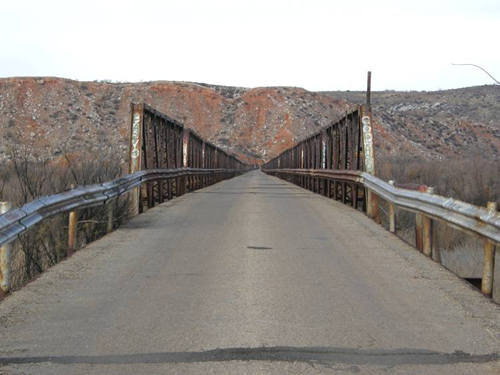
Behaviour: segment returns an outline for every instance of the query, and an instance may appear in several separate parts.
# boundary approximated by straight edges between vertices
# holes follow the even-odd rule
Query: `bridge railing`
[[[131,116],[129,173],[134,173],[140,170],[178,168],[244,169],[249,167],[233,155],[205,140],[193,130],[186,127],[179,122],[143,103],[131,104]],[[131,194],[133,201],[132,205],[137,208],[138,212],[142,212],[145,206],[150,207],[169,199],[174,195],[174,191],[182,193],[196,189],[209,183],[213,177],[209,175],[186,175],[164,181],[156,181],[148,183]]]
[[[0,216],[0,241],[2,262],[0,262],[0,293],[7,292],[11,289],[10,276],[11,272],[10,251],[9,244],[21,235],[45,220],[57,215],[69,212],[68,229],[68,254],[75,250],[78,211],[97,206],[108,207],[106,232],[111,232],[113,228],[113,212],[111,203],[120,197],[133,192],[142,186],[153,183],[168,183],[174,180],[182,179],[185,183],[192,178],[197,178],[201,183],[196,186],[192,185],[192,189],[200,188],[237,175],[245,172],[249,169],[225,169],[177,168],[175,169],[151,169],[136,172],[105,183],[77,187],[73,189],[57,194],[39,198],[21,207],[10,210]],[[174,196],[179,196],[185,193],[186,189],[180,184],[170,184],[174,188],[169,192]],[[131,207],[130,216],[134,216],[135,210]]]
[[[375,177],[375,169],[373,153],[373,134],[370,114],[362,107],[329,126],[299,142],[262,166],[264,172],[289,181],[302,187],[349,205],[355,209],[363,211],[376,222],[381,223],[381,213],[385,213],[388,220],[387,230],[396,234],[396,225],[397,213],[406,212],[414,214],[415,236],[415,245],[420,251],[436,260],[441,261],[437,244],[438,237],[437,224],[443,223],[452,228],[474,236],[484,242],[483,246],[484,250],[481,278],[481,289],[484,294],[493,296],[495,301],[500,302],[500,256],[496,260],[496,273],[495,269],[495,245],[500,245],[500,216],[494,203],[490,203],[487,208],[475,206],[467,203],[433,194],[430,190],[420,191],[399,187]]]
[[[495,294],[494,299],[500,303],[500,290],[493,290],[493,285],[500,285],[498,281],[494,281],[495,246],[500,245],[500,215],[497,211],[495,205],[491,204],[487,207],[480,207],[450,198],[444,197],[428,192],[415,191],[399,188],[368,173],[359,171],[316,169],[262,169],[266,173],[276,176],[334,199],[342,201],[351,205],[366,212],[366,205],[356,207],[352,201],[347,202],[344,195],[338,194],[339,190],[343,190],[342,186],[355,186],[361,191],[370,191],[389,203],[389,229],[393,234],[396,230],[396,220],[395,209],[399,208],[416,214],[416,247],[427,256],[433,256],[432,251],[436,251],[433,241],[433,221],[439,220],[454,228],[483,239],[484,245],[483,268],[481,286],[482,292],[487,295]],[[319,181],[319,186],[324,188],[316,189],[317,184],[308,184],[309,179]],[[376,215],[371,217],[379,223],[381,218]],[[499,259],[496,264],[500,265]]]
[[[87,243],[112,230],[116,223],[123,222],[123,218],[132,217],[159,203],[245,172],[251,168],[226,151],[205,140],[193,130],[144,104],[131,104],[131,115],[129,174],[125,176],[106,183],[78,187],[58,194],[39,198],[19,208],[13,209],[2,215],[3,211],[0,205],[0,294],[11,290],[11,264],[15,263],[20,275],[16,280],[18,286],[74,251],[77,247],[78,224],[83,222],[96,224],[105,222],[105,233],[102,227],[79,242]],[[64,237],[60,214],[68,213],[67,246],[61,243]],[[14,252],[17,260],[12,261],[10,242],[17,238],[21,239],[15,243],[22,250]],[[31,247],[41,247],[44,254],[35,262]],[[55,241],[49,242],[49,238],[57,237],[57,244],[53,246]],[[56,235],[47,236],[46,233],[56,231]],[[24,240],[34,233],[36,238]],[[30,266],[37,262],[35,272]],[[58,223],[52,222],[51,216]]]

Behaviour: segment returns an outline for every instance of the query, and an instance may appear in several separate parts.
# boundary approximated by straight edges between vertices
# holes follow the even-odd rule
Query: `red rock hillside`
[[[34,159],[57,159],[66,154],[90,153],[102,158],[119,155],[125,166],[127,158],[131,102],[144,102],[195,130],[203,137],[235,154],[243,160],[253,163],[269,159],[290,146],[296,141],[335,121],[352,107],[352,103],[364,103],[365,92],[342,92],[338,91],[315,93],[300,88],[282,87],[258,88],[252,89],[165,81],[138,83],[82,82],[57,78],[0,78],[0,161],[8,159],[12,148],[23,150]],[[437,159],[475,156],[494,161],[500,160],[500,86],[483,86],[432,92],[376,92],[372,93],[373,105],[376,154],[378,158],[397,156]]]
[[[195,130],[203,137],[235,154],[247,162],[260,162],[273,156],[292,145],[294,141],[338,119],[350,107],[345,101],[297,88],[280,87],[251,89],[215,86],[192,83],[166,82],[128,83],[82,82],[57,78],[0,78],[0,160],[8,159],[12,147],[24,150],[35,159],[56,158],[68,153],[89,152],[101,157],[117,153],[125,162],[127,158],[131,102],[144,102]]]

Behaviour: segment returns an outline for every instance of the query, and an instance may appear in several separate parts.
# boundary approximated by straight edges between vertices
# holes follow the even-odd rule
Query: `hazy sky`
[[[374,0],[368,1],[338,0],[168,0],[114,1],[0,0],[0,77],[17,76],[56,76],[84,80],[106,79],[122,81],[165,80],[190,81],[249,87],[282,85],[303,87],[310,90],[365,90],[367,70],[373,71],[373,89],[434,90],[494,83],[487,75],[474,67],[452,66],[451,62],[480,64],[500,80],[500,0],[414,0],[408,1]]]

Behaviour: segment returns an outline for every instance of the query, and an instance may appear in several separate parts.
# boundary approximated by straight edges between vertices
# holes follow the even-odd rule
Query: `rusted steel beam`
[[[370,174],[375,175],[375,159],[374,154],[373,135],[373,131],[371,114],[363,107],[361,107],[361,121],[362,129],[363,145],[364,171]]]
[[[371,114],[365,107],[361,107],[361,118],[363,142],[363,163],[364,171],[375,176],[375,163],[373,141],[373,132]],[[378,197],[371,189],[367,189],[367,215],[378,223],[381,222],[378,203]]]
[[[144,105],[140,104],[131,104],[131,126],[130,137],[129,170],[130,175],[142,169],[142,143],[143,131],[144,109]],[[141,187],[135,189],[130,192],[130,216],[132,217],[136,215],[141,211],[140,206],[142,206],[141,197]]]

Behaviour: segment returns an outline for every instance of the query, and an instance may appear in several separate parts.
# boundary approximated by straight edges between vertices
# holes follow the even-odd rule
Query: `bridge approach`
[[[123,227],[93,243],[48,271],[0,304],[0,371],[10,374],[136,374],[140,373],[205,374],[363,373],[468,374],[498,374],[500,338],[499,307],[437,263],[424,256],[368,218],[361,212],[277,178],[256,170],[166,202],[136,217]]]
[[[500,374],[500,306],[493,301],[500,302],[500,256],[495,257],[495,246],[500,244],[500,216],[492,204],[486,209],[423,191],[412,191],[376,178],[370,113],[360,107],[266,163],[261,170],[255,170],[188,128],[145,105],[132,105],[129,174],[110,182],[80,187],[34,201],[0,216],[0,290],[8,296],[0,302],[0,374],[137,374],[154,373],[189,374],[335,374],[339,373],[462,374]],[[443,266],[437,227],[444,224],[478,238],[484,246],[481,269],[478,274],[482,293]],[[62,254],[63,261],[41,274],[50,257],[42,257],[48,249],[39,224],[63,215],[67,225],[67,252]],[[106,236],[77,251],[81,218],[104,218]],[[401,229],[402,210],[413,218],[410,229],[416,249],[396,236]],[[118,228],[116,217],[122,204],[131,220]],[[22,241],[35,231],[40,241]],[[27,243],[40,248],[38,253],[28,251]],[[41,269],[32,273],[34,262]],[[37,264],[32,254],[40,254]]]

